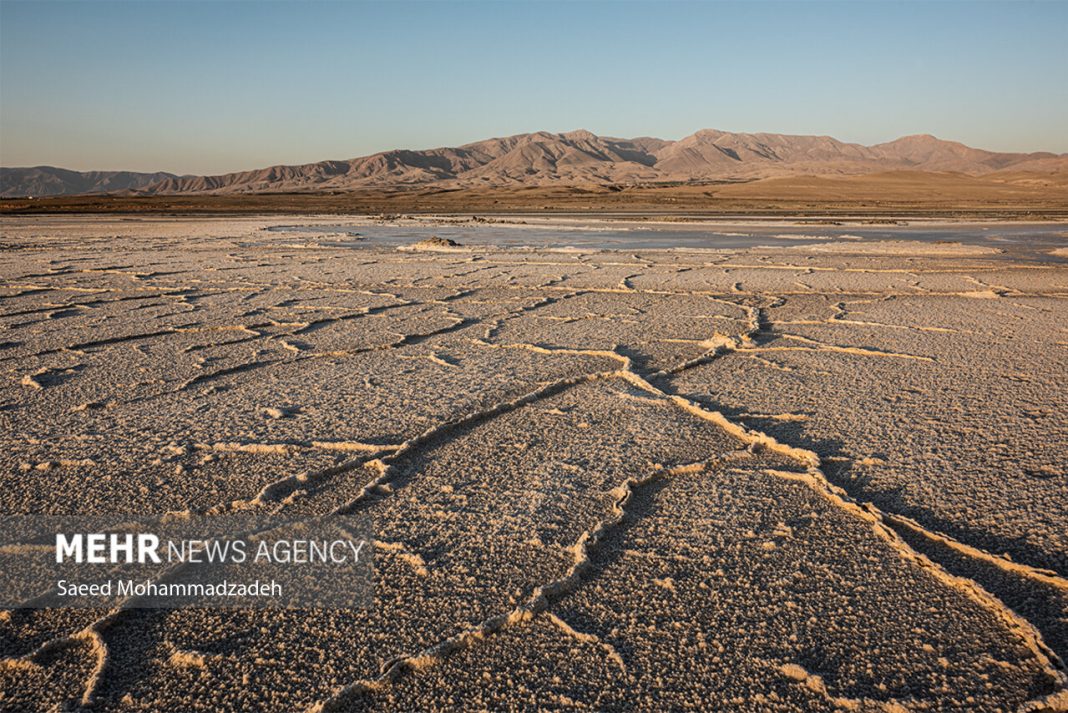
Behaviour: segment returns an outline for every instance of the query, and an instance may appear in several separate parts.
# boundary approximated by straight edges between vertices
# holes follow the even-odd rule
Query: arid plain
[[[299,216],[200,218],[3,216],[0,304],[0,475],[7,513],[135,512],[263,510],[300,517],[340,510],[369,513],[375,525],[375,605],[353,611],[13,610],[0,615],[0,710],[188,710],[1064,710],[1068,705],[1064,664],[1068,651],[1068,269],[1063,246],[1036,255],[967,242],[833,239],[716,249],[618,249],[384,244],[334,230],[342,219]],[[354,233],[404,222],[353,218]]]

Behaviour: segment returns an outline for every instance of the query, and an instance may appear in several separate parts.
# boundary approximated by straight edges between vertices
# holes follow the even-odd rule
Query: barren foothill
[[[637,218],[660,219],[685,211],[700,216],[841,216],[862,215],[885,219],[902,217],[995,218],[1016,220],[1061,219],[1068,217],[1067,173],[1007,175],[1000,178],[920,171],[895,171],[857,176],[793,176],[717,181],[668,182],[632,185],[598,181],[583,184],[444,187],[432,184],[370,186],[334,191],[223,193],[182,193],[170,195],[107,194],[0,198],[0,214],[50,214],[231,215],[451,213],[555,215],[561,213],[597,214],[611,211]]]
[[[11,710],[606,710],[1063,710],[1068,704],[1068,415],[1068,265],[1056,248],[1045,261],[970,243],[829,240],[722,249],[539,249],[478,243],[479,224],[463,224],[473,237],[403,249],[359,236],[339,242],[335,217],[257,217],[3,216],[0,261],[0,477],[5,513],[219,511],[240,508],[307,516],[344,508],[371,514],[375,529],[375,603],[354,611],[13,610],[0,615],[0,709]]]

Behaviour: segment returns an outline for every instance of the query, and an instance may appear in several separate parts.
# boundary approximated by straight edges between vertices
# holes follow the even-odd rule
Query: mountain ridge
[[[870,146],[840,141],[828,136],[733,132],[705,128],[674,142],[653,137],[621,138],[600,136],[583,129],[563,133],[537,132],[487,139],[458,146],[419,150],[394,149],[351,159],[269,167],[215,175],[178,175],[164,172],[96,171],[80,172],[52,167],[0,168],[0,197],[77,195],[99,193],[154,195],[346,191],[364,188],[403,188],[436,184],[450,188],[608,184],[638,185],[671,182],[690,183],[749,180],[803,175],[844,176],[904,170],[986,175],[1001,171],[1047,173],[1068,172],[1068,154],[991,152],[921,133]]]

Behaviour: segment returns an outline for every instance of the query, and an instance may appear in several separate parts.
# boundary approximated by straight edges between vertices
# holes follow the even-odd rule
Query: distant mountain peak
[[[388,188],[432,184],[454,187],[547,185],[636,184],[765,178],[798,175],[856,175],[890,171],[935,171],[980,175],[1006,169],[1047,173],[1068,172],[1068,155],[999,153],[976,149],[927,134],[918,134],[871,146],[843,142],[828,136],[730,132],[708,127],[675,142],[649,137],[626,139],[599,136],[583,128],[564,133],[538,132],[484,140],[460,146],[421,150],[396,149],[354,159],[326,161],[301,165],[283,165],[214,176],[177,176],[169,173],[79,172],[52,167],[0,168],[0,197],[40,196],[111,192],[131,192],[147,194],[348,191],[367,187]]]
[[[579,129],[565,133],[561,136],[570,140],[597,140],[599,137],[593,133],[585,129]]]

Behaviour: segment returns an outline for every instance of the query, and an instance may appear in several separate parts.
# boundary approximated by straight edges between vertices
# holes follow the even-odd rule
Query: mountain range
[[[562,133],[539,132],[485,140],[453,148],[387,151],[348,160],[331,160],[299,165],[281,165],[255,170],[208,176],[112,171],[79,172],[47,166],[27,168],[0,168],[0,197],[73,195],[95,193],[150,195],[351,191],[363,188],[401,188],[439,184],[444,189],[452,188],[565,185],[637,185],[667,183],[704,183],[804,175],[843,176],[898,171],[949,172],[977,176],[1003,172],[1045,174],[1068,172],[1068,154],[990,152],[928,135],[914,135],[871,146],[842,142],[830,137],[757,133],[735,133],[708,129],[676,141],[645,137],[626,139],[599,136],[584,130]]]

